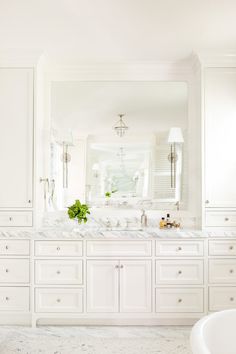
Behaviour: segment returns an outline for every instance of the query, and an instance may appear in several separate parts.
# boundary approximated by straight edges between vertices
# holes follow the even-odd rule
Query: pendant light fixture
[[[129,129],[127,125],[125,123],[123,119],[124,115],[125,114],[119,114],[119,119],[117,123],[115,124],[114,129],[116,133],[119,137],[123,137],[128,129]]]

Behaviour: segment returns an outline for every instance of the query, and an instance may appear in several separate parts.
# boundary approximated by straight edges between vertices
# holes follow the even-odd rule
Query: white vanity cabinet
[[[12,319],[16,325],[22,323],[22,319],[28,321],[30,324],[30,287],[31,283],[30,274],[31,276],[30,267],[30,241],[18,239],[11,240],[7,239],[0,239],[0,324],[7,324]]]
[[[142,313],[151,312],[151,288],[151,260],[87,260],[87,312],[111,312],[132,313],[130,312]]]
[[[204,71],[204,128],[205,160],[204,164],[205,176],[205,200],[206,214],[205,225],[208,227],[236,227],[236,189],[235,185],[236,175],[236,157],[235,153],[236,147],[235,131],[236,127],[236,118],[235,114],[236,108],[236,68],[214,67],[207,67]]]

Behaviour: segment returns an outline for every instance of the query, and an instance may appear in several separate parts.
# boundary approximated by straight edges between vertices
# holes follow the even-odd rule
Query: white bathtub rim
[[[193,326],[190,337],[191,348],[193,352],[193,354],[211,354],[211,353],[206,345],[206,341],[204,335],[205,331],[204,330],[205,326],[207,325],[210,320],[211,322],[213,318],[221,317],[228,313],[236,313],[236,309],[227,309],[229,310],[219,311],[205,316],[201,319]]]

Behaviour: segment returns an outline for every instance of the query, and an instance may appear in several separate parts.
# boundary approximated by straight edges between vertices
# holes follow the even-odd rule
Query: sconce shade
[[[177,127],[173,127],[171,128],[170,128],[168,136],[168,143],[172,144],[173,143],[183,143],[184,141],[182,132],[181,128]]]

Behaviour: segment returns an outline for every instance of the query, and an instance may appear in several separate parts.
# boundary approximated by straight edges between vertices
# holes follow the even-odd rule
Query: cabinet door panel
[[[121,260],[120,263],[120,312],[126,313],[133,312],[141,313],[144,312],[151,312],[151,261],[133,260]]]
[[[236,189],[235,185],[236,169],[236,157],[235,153],[236,147],[235,131],[236,125],[235,113],[236,109],[236,70],[231,68],[207,68],[205,75],[205,97],[204,101],[205,105],[205,175],[206,189],[205,193],[207,202],[206,207],[236,207]]]
[[[0,114],[1,118],[0,131],[0,159],[1,163],[0,186],[0,207],[32,207],[32,182],[33,174],[32,170],[33,150],[33,69],[23,69],[1,68],[0,71]]]
[[[119,311],[118,297],[119,289],[119,262],[114,260],[89,260],[87,263],[87,312],[104,312],[113,313]]]

